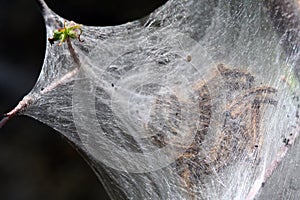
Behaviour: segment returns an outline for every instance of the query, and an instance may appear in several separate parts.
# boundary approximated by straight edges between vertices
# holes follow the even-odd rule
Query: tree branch
[[[71,43],[70,38],[67,38],[67,42],[68,48],[73,59],[76,65],[76,67],[71,71],[67,73],[63,76],[46,87],[38,94],[43,95],[44,95],[50,92],[61,85],[65,83],[73,77],[79,72],[80,62],[79,58],[74,49]],[[0,128],[2,128],[10,119],[19,114],[25,111],[27,107],[28,107],[36,100],[33,96],[29,95],[27,95],[20,101],[16,107],[9,112],[3,115],[3,117],[0,122]]]

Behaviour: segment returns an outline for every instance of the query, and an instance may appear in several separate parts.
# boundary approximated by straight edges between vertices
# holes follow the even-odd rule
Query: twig
[[[65,83],[71,78],[73,77],[78,73],[80,65],[80,61],[77,54],[76,53],[71,43],[70,38],[67,38],[67,43],[69,51],[76,65],[75,69],[74,69],[63,76],[58,80],[52,83],[41,91],[41,93],[42,95],[47,93],[51,91],[60,85],[61,85]]]
[[[71,71],[67,73],[66,74],[43,89],[40,93],[42,95],[46,94],[50,92],[61,85],[65,83],[79,72],[80,62],[78,56],[75,52],[74,48],[73,48],[70,40],[68,37],[67,42],[68,48],[70,52],[71,56],[74,60],[76,67]],[[12,118],[17,115],[26,110],[26,108],[30,106],[34,101],[34,97],[27,95],[22,99],[14,109],[7,113],[3,115],[3,117],[0,122],[0,128],[1,128]]]
[[[253,200],[256,196],[260,190],[268,180],[277,168],[282,161],[283,159],[286,155],[290,147],[294,144],[296,139],[298,136],[299,129],[300,128],[296,129],[295,133],[291,133],[287,139],[286,140],[285,144],[279,150],[275,158],[266,169],[263,173],[254,183],[251,189],[246,198],[246,200]]]
[[[29,96],[25,96],[18,104],[15,108],[6,114],[5,113],[3,118],[0,122],[0,128],[4,126],[7,122],[8,121],[17,114],[26,109],[26,107],[32,103],[33,99],[33,98]]]

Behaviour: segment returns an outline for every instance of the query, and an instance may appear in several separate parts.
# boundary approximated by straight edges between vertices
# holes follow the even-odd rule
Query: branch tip
[[[7,122],[7,120],[8,122],[10,118],[11,117],[6,114],[4,114],[3,117],[0,122],[0,128],[2,128]]]
[[[8,121],[13,117],[16,115],[20,114],[23,111],[33,102],[33,98],[30,96],[25,96],[18,104],[16,107],[9,112],[3,115],[3,117],[0,122],[0,128],[4,126],[7,122]]]

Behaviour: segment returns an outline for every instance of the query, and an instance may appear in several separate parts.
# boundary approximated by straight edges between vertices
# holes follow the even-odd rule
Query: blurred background
[[[21,116],[15,118],[0,130],[0,199],[7,200],[84,200],[105,200],[109,199],[100,182],[83,159],[59,133],[31,118]],[[44,58],[46,39],[44,23],[35,0],[0,0],[0,114],[5,113],[14,107],[23,96],[31,90],[40,72]],[[58,14],[65,18],[81,24],[100,26],[117,25],[143,17],[167,1],[165,0],[45,0],[49,7]]]

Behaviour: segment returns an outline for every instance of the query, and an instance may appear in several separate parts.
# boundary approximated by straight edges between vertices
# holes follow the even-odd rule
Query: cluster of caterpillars
[[[213,172],[218,172],[241,156],[237,155],[244,155],[243,158],[251,158],[255,161],[263,142],[263,136],[260,132],[261,126],[261,118],[263,110],[263,105],[267,104],[276,106],[278,102],[268,96],[277,92],[277,90],[269,86],[254,86],[254,76],[247,72],[237,69],[226,68],[223,64],[217,65],[217,71],[211,79],[202,84],[198,84],[197,88],[199,111],[199,116],[198,129],[193,141],[183,154],[172,164],[177,173],[182,179],[183,184],[189,193],[194,193],[194,189],[205,182],[205,177],[207,177]],[[226,101],[223,114],[224,121],[218,123],[218,127],[213,129],[215,133],[209,132],[213,108],[219,105],[213,105],[212,96],[209,90],[210,81],[216,80],[223,80],[217,85],[228,94],[224,97]],[[175,112],[167,116],[174,127],[180,120],[180,103],[177,97],[174,95],[169,97],[159,97],[156,101],[157,109],[152,116],[158,123],[160,118],[158,116],[164,106],[169,108],[170,112]],[[157,133],[151,137],[152,144],[160,148],[168,144],[165,139],[165,134],[164,130],[169,127],[160,128],[159,132],[152,126],[152,131]],[[205,141],[207,137],[214,137],[214,142],[210,144]]]

